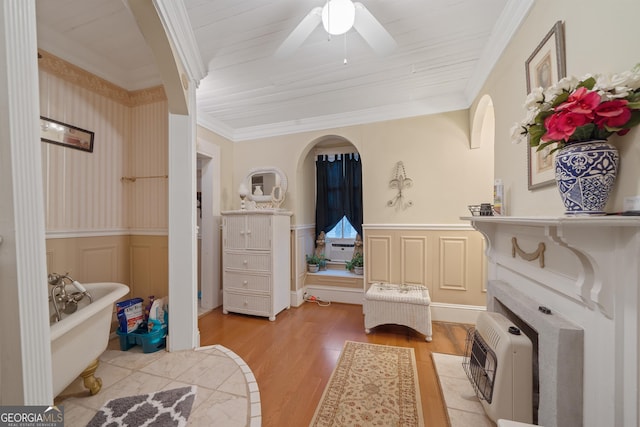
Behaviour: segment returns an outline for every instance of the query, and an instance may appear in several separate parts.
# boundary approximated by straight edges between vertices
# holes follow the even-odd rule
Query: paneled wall
[[[130,286],[134,295],[138,297],[146,298],[151,295],[158,297],[163,297],[168,295],[168,241],[166,236],[155,236],[133,235],[130,238],[130,250],[129,261],[132,267],[131,269]]]
[[[46,239],[48,272],[67,273],[75,279],[81,282],[98,282],[109,281],[130,284],[130,261],[128,256],[130,241],[130,236],[104,236],[100,237],[78,237]]]
[[[389,225],[371,226],[364,225],[365,276],[367,285],[374,282],[416,284],[427,286],[433,302],[461,305],[484,306],[486,301],[485,276],[484,241],[482,235],[473,229],[462,226],[435,226]]]

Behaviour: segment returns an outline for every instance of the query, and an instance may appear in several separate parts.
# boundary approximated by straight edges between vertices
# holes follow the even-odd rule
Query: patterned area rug
[[[88,423],[87,427],[118,426],[138,427],[142,426],[159,427],[177,426],[182,427],[187,425],[187,421],[195,398],[196,386],[188,386],[149,394],[113,399],[107,402]]]
[[[337,365],[325,389],[310,426],[406,426],[424,426],[414,350],[409,348],[369,344],[350,341],[346,341]]]

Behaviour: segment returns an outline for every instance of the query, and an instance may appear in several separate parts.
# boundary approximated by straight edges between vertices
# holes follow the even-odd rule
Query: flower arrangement
[[[526,99],[525,104],[527,115],[523,121],[515,124],[511,131],[513,142],[519,142],[528,138],[531,147],[537,147],[537,152],[555,143],[552,152],[574,142],[607,138],[613,134],[624,135],[633,127],[640,124],[640,63],[631,70],[615,75],[588,75],[579,80],[574,77],[566,77],[546,89],[540,88],[533,89]]]

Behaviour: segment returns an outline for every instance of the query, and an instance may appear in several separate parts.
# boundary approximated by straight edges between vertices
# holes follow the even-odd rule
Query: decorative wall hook
[[[412,187],[413,183],[412,179],[408,178],[402,161],[398,161],[396,165],[395,174],[395,178],[390,181],[389,184],[390,188],[398,190],[395,197],[387,202],[387,207],[395,207],[405,209],[412,206],[413,202],[409,200],[405,202],[404,199],[403,190]]]

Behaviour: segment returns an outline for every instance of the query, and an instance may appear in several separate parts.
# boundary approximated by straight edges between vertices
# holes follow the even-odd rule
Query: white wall
[[[495,165],[495,177],[503,179],[509,202],[511,215],[562,215],[565,209],[554,185],[533,191],[527,190],[527,161],[525,145],[513,145],[510,141],[509,131],[512,125],[524,117],[525,112],[522,106],[526,96],[525,62],[557,20],[565,21],[566,63],[567,74],[580,77],[588,73],[617,73],[630,69],[640,60],[638,45],[640,37],[640,26],[637,21],[640,13],[640,3],[636,0],[617,0],[610,2],[595,0],[538,0],[491,74],[478,98],[487,92],[493,99],[496,122]],[[624,196],[640,195],[640,179],[637,171],[640,167],[640,131],[636,128],[624,137],[613,137],[609,140],[620,150],[621,158],[620,171],[615,189],[607,206],[607,211],[622,211]]]

